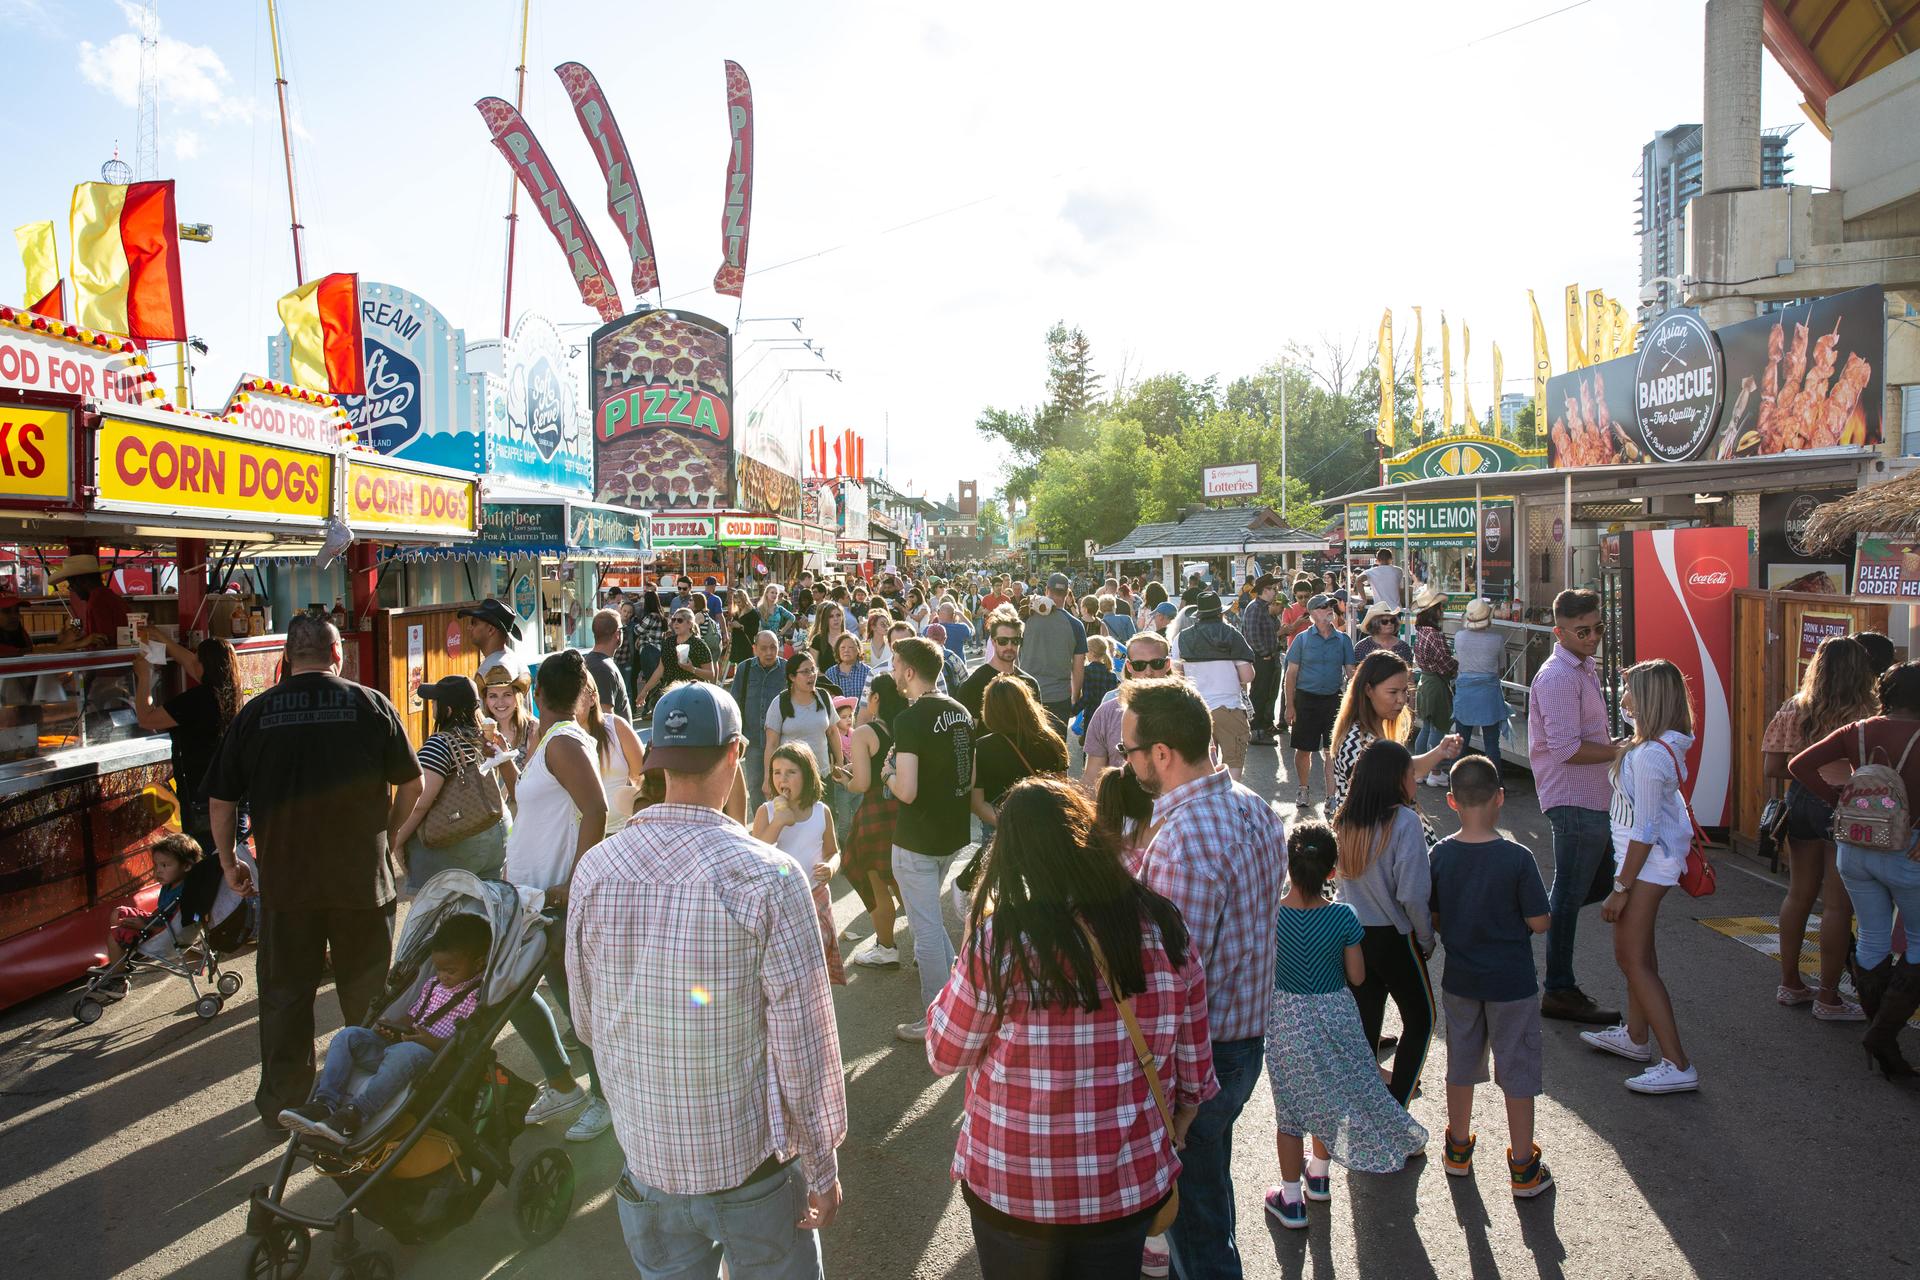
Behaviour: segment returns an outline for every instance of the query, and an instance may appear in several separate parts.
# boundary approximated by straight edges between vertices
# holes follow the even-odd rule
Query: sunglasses
[[[1165,657],[1137,661],[1129,658],[1127,665],[1130,670],[1137,672],[1152,670],[1166,670],[1170,664],[1170,659]]]
[[[1565,628],[1572,636],[1582,639],[1590,638],[1601,635],[1603,631],[1603,625],[1592,625],[1581,627]]]
[[[1020,642],[1019,637],[1005,636],[997,636],[993,638],[993,643],[997,646],[1017,646]]]

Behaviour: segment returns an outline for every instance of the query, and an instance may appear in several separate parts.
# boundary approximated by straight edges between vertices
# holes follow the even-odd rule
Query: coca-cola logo
[[[1728,594],[1732,588],[1732,573],[1725,561],[1713,556],[1704,556],[1688,567],[1685,582],[1689,594],[1696,599],[1703,601],[1717,600]]]

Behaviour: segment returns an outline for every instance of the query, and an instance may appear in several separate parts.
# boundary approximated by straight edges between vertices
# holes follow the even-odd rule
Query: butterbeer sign
[[[643,510],[693,509],[728,505],[732,495],[734,463],[732,336],[720,323],[686,312],[649,309],[602,327],[593,337],[589,383],[594,445],[597,502]]]

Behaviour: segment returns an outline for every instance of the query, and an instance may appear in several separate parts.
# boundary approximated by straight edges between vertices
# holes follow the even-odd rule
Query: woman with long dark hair
[[[135,680],[133,707],[141,729],[170,733],[175,790],[180,802],[182,830],[200,841],[203,851],[214,849],[207,796],[203,784],[224,732],[238,713],[243,700],[236,650],[227,639],[207,637],[192,652],[169,642],[168,653],[197,683],[157,705],[152,699],[153,669],[143,649],[132,658]]]
[[[634,670],[630,690],[636,707],[642,701],[640,692],[659,664],[669,635],[668,614],[656,589],[648,588],[643,593],[634,617]]]
[[[1852,903],[1836,868],[1832,808],[1792,778],[1787,766],[1792,757],[1841,726],[1869,718],[1879,712],[1875,686],[1879,674],[1865,648],[1851,637],[1830,637],[1820,642],[1798,689],[1780,707],[1764,732],[1761,744],[1764,777],[1787,780],[1784,840],[1791,880],[1778,921],[1780,972],[1775,1001],[1786,1007],[1811,1003],[1814,1018],[1832,1021],[1861,1021],[1866,1017],[1861,1007],[1840,995],[1839,984],[1852,944]],[[1807,922],[1817,895],[1822,903],[1819,943],[1821,976],[1817,987],[1808,986],[1799,969]]]
[[[422,766],[423,792],[411,811],[389,835],[389,848],[397,852],[411,888],[417,892],[434,875],[451,868],[470,871],[484,879],[497,878],[504,862],[508,824],[504,793],[501,797],[501,819],[483,830],[435,847],[427,844],[418,834],[451,779],[465,779],[467,770],[478,770],[489,755],[479,724],[479,691],[468,676],[452,675],[422,687],[419,694],[435,706],[434,731],[423,743],[417,755]],[[495,768],[481,773],[486,785],[500,788],[503,780]]]
[[[929,1011],[926,1045],[935,1072],[971,1071],[953,1169],[967,1204],[984,1277],[1138,1275],[1145,1242],[1180,1175],[1178,1148],[1199,1105],[1219,1091],[1206,1029],[1204,983],[1177,908],[1132,877],[1081,789],[1062,778],[1032,778],[1017,784],[1004,798],[1002,822],[981,869],[958,962]]]
[[[1376,650],[1361,660],[1345,692],[1333,730],[1334,755],[1329,766],[1329,815],[1339,812],[1354,767],[1361,754],[1376,740],[1404,743],[1411,736],[1412,718],[1409,708],[1411,676],[1408,664],[1392,651]],[[1461,739],[1448,734],[1431,749],[1414,758],[1423,777],[1460,753]]]
[[[1419,768],[1410,752],[1397,741],[1381,737],[1359,753],[1342,805],[1332,818],[1338,846],[1337,900],[1352,906],[1363,928],[1364,980],[1352,987],[1370,1049],[1378,1047],[1386,1000],[1391,996],[1404,1027],[1393,1056],[1389,1090],[1402,1107],[1407,1105],[1423,1067],[1434,1023],[1434,1002],[1426,961],[1435,948],[1430,902],[1431,878],[1426,835],[1416,802]],[[1371,660],[1397,657],[1376,653]]]

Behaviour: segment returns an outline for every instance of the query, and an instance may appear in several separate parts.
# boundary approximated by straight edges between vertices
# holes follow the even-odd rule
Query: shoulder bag
[[[455,760],[455,772],[446,778],[417,834],[428,848],[441,848],[482,833],[500,822],[505,811],[500,783],[494,773],[480,769],[482,754],[480,746],[448,733],[444,737]]]
[[[1132,1008],[1130,999],[1122,999],[1116,990],[1097,937],[1082,919],[1078,924],[1088,943],[1101,977],[1106,983],[1124,1022],[1138,1062],[1148,1081],[1152,1095],[1165,1125],[1171,1147],[1173,1142],[1174,1124],[1172,1112],[1155,1065],[1154,1057],[1145,1039]],[[1149,1224],[1148,1235],[1163,1235],[1176,1219],[1180,1207],[1177,1178]]]
[[[1676,784],[1686,810],[1692,833],[1679,883],[1684,892],[1693,897],[1711,896],[1717,888],[1717,873],[1706,853],[1708,841],[1698,822],[1684,788],[1680,764],[1670,745],[1657,739],[1675,765]]]

